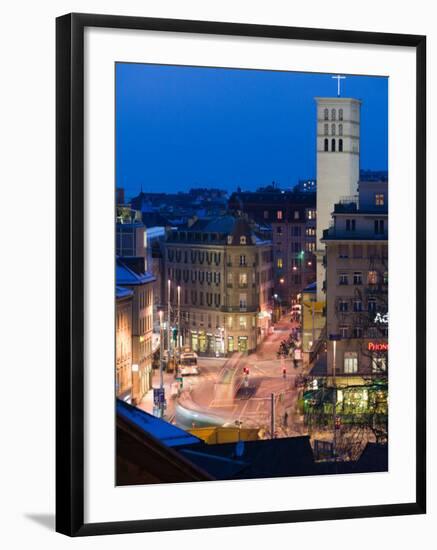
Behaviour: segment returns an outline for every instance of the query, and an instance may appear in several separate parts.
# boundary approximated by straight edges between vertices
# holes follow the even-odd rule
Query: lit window
[[[378,206],[383,206],[384,204],[384,194],[377,193],[376,195],[375,193],[375,205]]]
[[[240,266],[245,266],[246,264],[246,256],[244,255],[240,255]]]
[[[246,236],[241,236],[240,239],[240,245],[245,245],[246,243]]]
[[[247,285],[247,273],[240,273],[239,276],[239,285],[241,286],[243,286]]]
[[[300,218],[300,216],[299,211],[295,210],[294,213],[294,219],[296,220]]]
[[[351,374],[356,373],[358,370],[358,356],[357,352],[345,352],[344,355],[344,373]]]
[[[239,319],[239,325],[241,329],[246,329],[247,325],[246,321],[246,317],[244,316],[240,316]]]
[[[277,267],[279,268],[283,268],[283,262],[282,258],[278,258],[277,261]]]
[[[283,218],[283,214],[282,210],[278,210],[280,211],[277,211],[277,218],[278,220],[282,220]]]
[[[368,274],[367,283],[370,285],[376,285],[378,282],[378,275],[377,271],[371,270],[373,271],[369,271]]]
[[[387,358],[385,354],[383,355],[372,354],[372,369],[373,373],[381,373],[381,372],[385,373],[387,370]]]
[[[232,244],[233,239],[231,235],[230,234],[227,238],[227,242],[229,245]]]

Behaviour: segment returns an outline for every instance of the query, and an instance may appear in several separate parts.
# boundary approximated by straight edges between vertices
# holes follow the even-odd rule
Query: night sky
[[[316,113],[315,96],[337,96],[337,82],[328,74],[282,72],[253,70],[204,68],[118,63],[116,69],[116,185],[124,188],[128,198],[141,190],[174,192],[187,190],[192,187],[216,187],[232,191],[239,187],[248,191],[275,181],[282,188],[291,188],[299,179],[316,178],[315,151]],[[363,101],[361,113],[361,169],[387,170],[388,161],[388,78],[349,76],[342,83],[342,96],[359,98]]]

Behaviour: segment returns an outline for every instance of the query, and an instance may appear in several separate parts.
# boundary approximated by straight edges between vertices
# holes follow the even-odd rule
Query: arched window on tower
[[[342,136],[343,134],[343,125],[341,124],[340,123],[338,128],[339,130],[339,136]]]
[[[336,135],[336,126],[337,125],[333,124],[331,126],[331,135],[334,136]]]
[[[343,140],[341,139],[339,139],[339,152],[342,152],[343,150]]]
[[[337,140],[333,139],[331,141],[331,151],[334,152],[335,152],[336,148],[336,141]]]
[[[324,150],[326,153],[329,149],[328,148],[329,140],[326,138],[324,141]]]
[[[331,120],[335,121],[336,119],[336,109],[332,109],[331,112]]]
[[[343,119],[343,109],[339,109],[339,120],[342,121]]]
[[[324,110],[324,120],[328,120],[329,118],[329,111],[326,107]]]
[[[327,135],[328,135],[328,129],[329,125],[328,124],[324,124],[324,134]]]

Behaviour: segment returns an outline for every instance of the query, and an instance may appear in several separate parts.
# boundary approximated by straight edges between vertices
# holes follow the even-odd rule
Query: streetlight
[[[330,334],[329,340],[333,342],[333,404],[333,428],[334,432],[333,437],[333,448],[334,462],[337,462],[336,441],[337,429],[337,425],[336,404],[337,400],[336,377],[336,347],[337,341],[341,340],[341,334]]]

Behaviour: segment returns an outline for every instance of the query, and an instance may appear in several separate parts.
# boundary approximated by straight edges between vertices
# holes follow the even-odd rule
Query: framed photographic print
[[[71,536],[200,528],[425,513],[425,136],[425,37],[421,36],[69,13],[57,21],[57,530]]]

